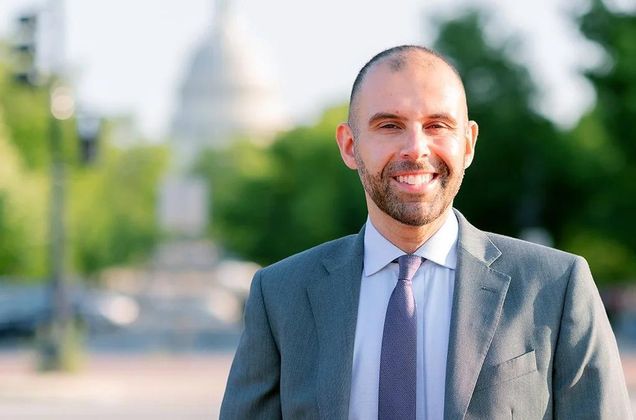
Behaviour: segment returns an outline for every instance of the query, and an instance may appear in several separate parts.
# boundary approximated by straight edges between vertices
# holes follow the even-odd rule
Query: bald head
[[[377,66],[381,65],[385,66],[392,72],[398,72],[404,69],[409,63],[418,62],[440,63],[452,71],[460,85],[463,93],[464,88],[458,71],[447,59],[438,53],[432,50],[422,46],[412,45],[402,45],[385,50],[379,53],[369,60],[360,70],[353,84],[349,102],[349,109],[348,122],[354,131],[356,130],[357,106],[357,100],[359,92],[366,79],[368,73]]]

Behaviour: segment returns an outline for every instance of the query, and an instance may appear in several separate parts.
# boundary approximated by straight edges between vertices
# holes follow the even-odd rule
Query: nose
[[[422,127],[413,127],[412,129],[405,132],[405,136],[401,153],[402,158],[413,160],[418,160],[423,157],[430,155],[429,138],[424,131]]]

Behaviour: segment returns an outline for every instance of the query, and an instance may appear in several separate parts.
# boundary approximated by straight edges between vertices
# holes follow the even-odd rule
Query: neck
[[[378,232],[389,241],[407,254],[413,253],[420,247],[441,228],[451,211],[451,207],[447,208],[440,216],[428,224],[421,226],[412,226],[399,222],[377,208],[373,208],[369,207],[369,218]]]

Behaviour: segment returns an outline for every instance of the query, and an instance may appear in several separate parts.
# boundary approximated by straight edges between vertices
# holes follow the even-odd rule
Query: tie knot
[[[399,270],[398,280],[404,280],[411,281],[415,273],[420,266],[422,262],[422,257],[412,254],[406,254],[408,255],[403,255],[398,258]]]

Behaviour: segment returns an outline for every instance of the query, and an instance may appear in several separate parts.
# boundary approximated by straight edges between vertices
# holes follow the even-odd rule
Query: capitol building
[[[168,233],[194,238],[202,236],[209,222],[207,209],[211,193],[207,184],[189,173],[202,150],[226,148],[236,138],[247,138],[254,142],[265,143],[271,140],[276,133],[287,128],[289,124],[280,99],[276,83],[257,39],[250,39],[230,0],[216,0],[211,28],[196,49],[184,75],[171,125],[172,170],[165,180],[161,189],[158,213],[162,228]]]
[[[201,150],[226,146],[237,137],[246,137],[255,141],[267,141],[277,132],[287,127],[288,123],[279,97],[276,83],[257,39],[250,39],[230,0],[217,0],[211,28],[196,50],[182,82],[178,101],[171,128],[171,136],[178,167],[188,167]]]

